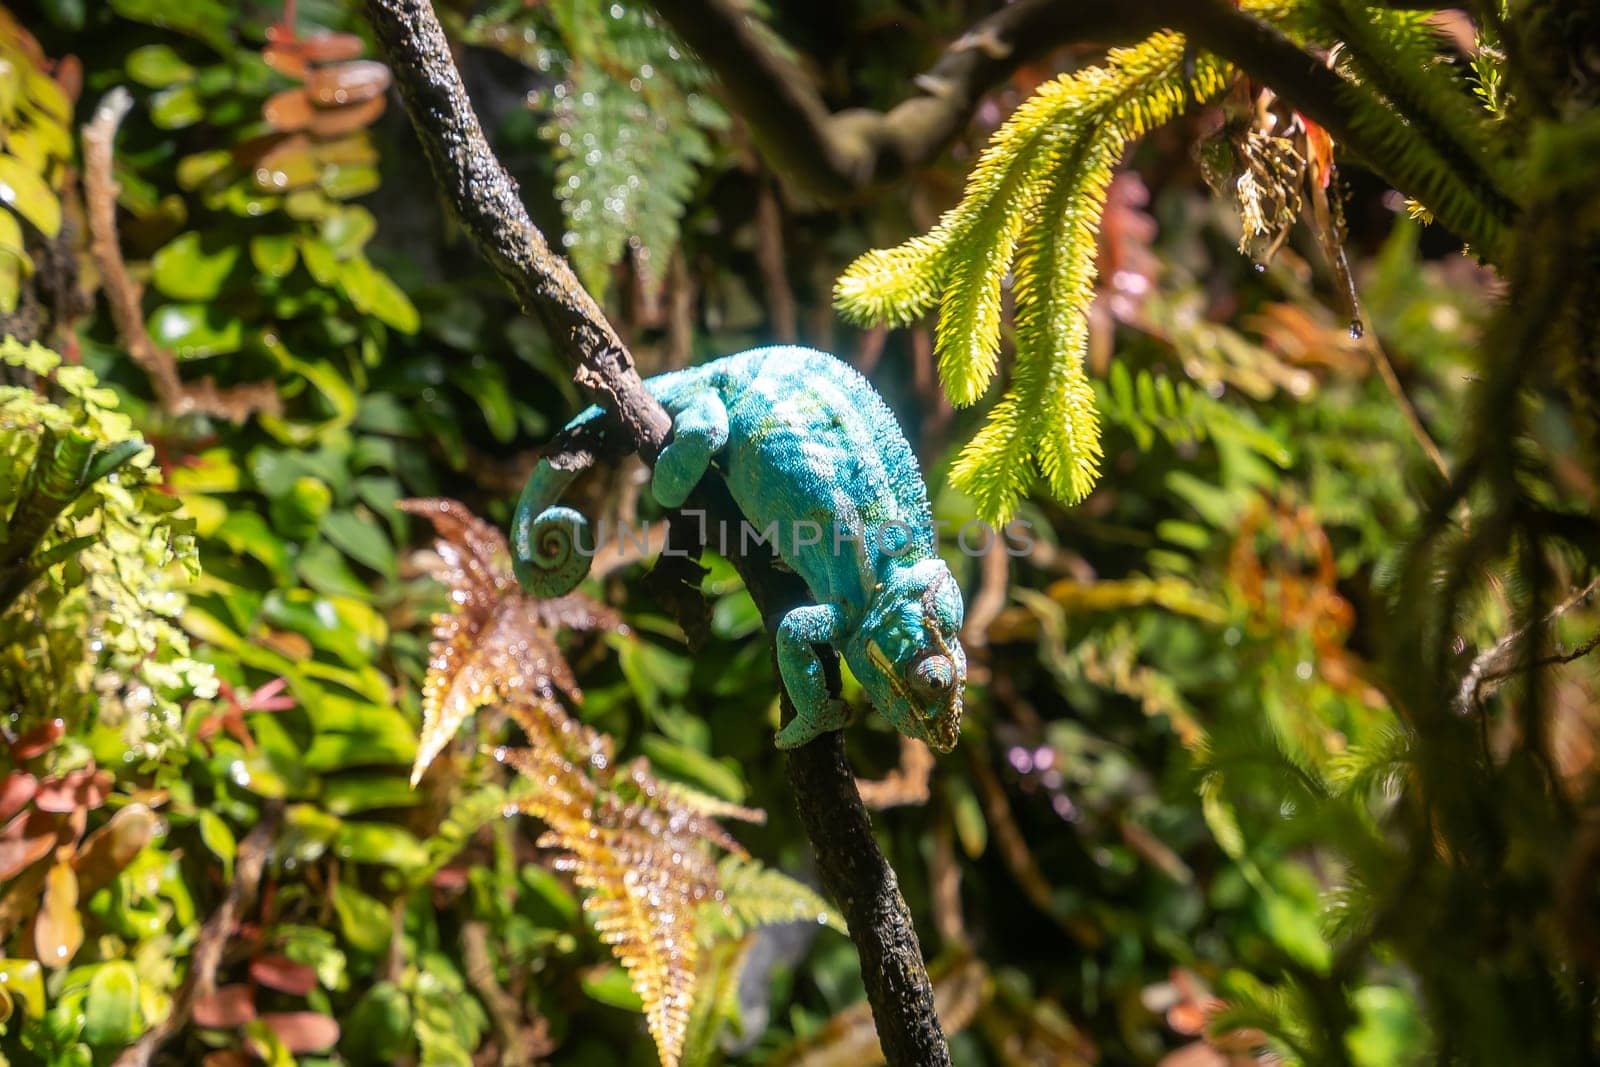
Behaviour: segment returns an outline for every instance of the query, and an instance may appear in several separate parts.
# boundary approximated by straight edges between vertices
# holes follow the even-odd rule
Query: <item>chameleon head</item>
[[[897,571],[883,583],[870,604],[863,624],[845,650],[846,658],[874,706],[903,734],[924,741],[937,752],[953,750],[959,733],[967,661],[957,635],[964,619],[961,592],[946,565],[938,559],[920,561]]]

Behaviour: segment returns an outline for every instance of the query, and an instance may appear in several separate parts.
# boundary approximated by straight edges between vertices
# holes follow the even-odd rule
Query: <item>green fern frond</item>
[[[730,854],[719,862],[717,875],[720,892],[718,899],[702,906],[702,916],[696,931],[707,941],[742,938],[749,930],[762,926],[796,922],[808,922],[827,926],[841,933],[847,932],[843,920],[814,890],[800,882],[753,859]]]
[[[1285,470],[1294,460],[1288,448],[1255,418],[1248,409],[1218,401],[1194,386],[1143,370],[1134,375],[1121,363],[1112,364],[1105,384],[1096,388],[1097,407],[1113,422],[1130,431],[1139,450],[1147,451],[1159,436],[1175,446],[1210,439],[1233,442]]]
[[[1329,766],[1328,780],[1341,794],[1360,798],[1375,789],[1390,790],[1396,785],[1412,758],[1413,735],[1398,724],[1380,729],[1368,742],[1351,746],[1333,758]]]

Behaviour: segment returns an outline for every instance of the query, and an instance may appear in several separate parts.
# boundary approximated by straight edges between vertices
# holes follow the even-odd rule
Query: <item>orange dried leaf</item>
[[[335,62],[359,58],[365,49],[361,39],[355,35],[340,33],[322,33],[298,40],[297,45],[308,62],[317,63]]]
[[[35,958],[46,966],[53,968],[67,966],[81,946],[84,934],[82,920],[78,910],[79,888],[77,874],[70,864],[63,861],[53,865],[47,873],[40,908],[35,918],[33,933]]]
[[[340,1027],[337,1021],[325,1014],[308,1011],[264,1013],[259,1017],[291,1053],[312,1053],[328,1050],[337,1043],[340,1035]]]
[[[284,132],[301,130],[310,125],[314,112],[309,96],[303,88],[296,87],[282,91],[269,98],[263,106],[263,116],[267,123],[275,129]]]
[[[309,118],[308,126],[311,133],[318,138],[332,138],[342,136],[367,127],[381,116],[386,106],[386,98],[381,95],[359,103],[324,109],[314,109]]]
[[[49,854],[58,841],[59,820],[37,810],[33,810],[15,816],[0,832],[0,883],[8,882]]]
[[[255,1019],[254,992],[249,985],[235,984],[218,988],[210,994],[196,998],[192,1005],[191,1014],[196,1025],[208,1029],[227,1029],[241,1026]]]
[[[383,63],[367,60],[357,60],[318,68],[311,72],[306,82],[307,91],[313,103],[325,107],[343,106],[363,102],[379,96],[387,90],[391,81],[390,71]]]

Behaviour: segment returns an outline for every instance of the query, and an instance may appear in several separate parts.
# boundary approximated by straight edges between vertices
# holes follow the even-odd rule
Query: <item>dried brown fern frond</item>
[[[432,658],[424,690],[424,725],[414,782],[472,712],[491,704],[507,711],[526,735],[527,747],[496,749],[495,756],[527,779],[508,810],[533,815],[548,827],[537,843],[561,851],[556,866],[572,873],[599,936],[629,973],[665,1067],[678,1067],[706,949],[758,925],[804,920],[844,928],[813,890],[752,860],[717,819],[763,820],[765,815],[656,778],[643,758],[618,764],[611,739],[569,715],[560,699],[581,700],[581,692],[554,639],[557,629],[622,629],[616,613],[579,595],[541,601],[524,595],[511,572],[502,534],[454,500],[403,500],[402,509],[431,520],[440,538],[423,568],[448,588],[453,609],[434,618]]]
[[[454,610],[436,614],[423,699],[424,725],[412,774],[413,786],[470,716],[481,707],[524,694],[537,699],[553,699],[558,691],[574,701],[582,698],[577,682],[554,637],[559,629],[593,630],[622,628],[621,619],[609,609],[577,593],[544,601],[524,595],[512,574],[506,541],[501,533],[458,502],[447,499],[411,499],[398,502],[401,509],[430,520],[438,535],[432,555],[423,558],[422,568],[449,589]]]
[[[598,933],[630,975],[664,1066],[675,1067],[681,1053],[701,966],[700,909],[707,904],[726,911],[717,864],[709,845],[748,860],[743,848],[707,813],[685,800],[681,790],[655,778],[642,758],[617,767],[607,737],[569,717],[554,699],[518,700],[507,707],[529,738],[529,748],[497,750],[496,756],[534,783],[534,788],[518,798],[517,808],[540,819],[549,827],[538,844],[562,851],[557,867],[572,872]]]

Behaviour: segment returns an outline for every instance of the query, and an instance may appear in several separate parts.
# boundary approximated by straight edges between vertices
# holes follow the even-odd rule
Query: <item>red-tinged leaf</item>
[[[65,726],[62,719],[56,718],[33,728],[19,736],[10,746],[10,754],[13,760],[19,762],[35,758],[50,750],[57,743],[64,733]]]
[[[267,66],[278,73],[296,80],[303,80],[308,70],[307,62],[303,51],[297,43],[273,43],[263,50],[262,57]]]
[[[341,106],[369,100],[385,92],[391,83],[390,71],[384,64],[367,59],[317,68],[311,73],[306,82],[306,89],[313,102],[324,107]]]
[[[77,874],[69,863],[57,862],[46,874],[44,893],[34,923],[33,935],[35,958],[46,967],[58,968],[68,965],[82,944],[84,933],[81,916],[78,910],[79,892]]]
[[[458,891],[463,889],[468,885],[469,873],[465,868],[456,866],[447,866],[440,869],[432,876],[430,884],[435,888],[448,891]]]
[[[137,857],[155,835],[158,821],[153,812],[143,804],[131,803],[117,812],[107,823],[98,829],[83,842],[73,862],[74,869],[78,872],[81,890],[88,895],[107,885]]]
[[[99,771],[91,764],[57,778],[47,779],[41,782],[35,798],[35,805],[43,811],[65,814],[78,810],[95,810],[104,804],[113,782],[112,776],[107,771]]]
[[[191,1015],[196,1025],[208,1029],[228,1029],[242,1026],[256,1018],[253,989],[244,983],[222,986],[209,995],[198,998],[192,1004]]]
[[[280,677],[272,680],[257,689],[242,701],[241,708],[247,711],[277,711],[294,709],[297,703],[292,696],[282,695],[288,686],[285,678]]]
[[[250,962],[249,968],[250,978],[259,984],[278,991],[298,996],[308,995],[316,985],[316,973],[314,968],[275,954],[258,957]]]
[[[76,55],[68,55],[59,59],[52,77],[69,101],[75,104],[81,95],[83,84],[83,65]]]
[[[0,824],[6,823],[32,799],[38,788],[38,782],[36,776],[20,771],[14,771],[0,782]]]
[[[0,883],[6,883],[49,854],[58,840],[59,820],[35,810],[16,815],[0,832]]]
[[[314,63],[325,63],[356,59],[362,55],[364,48],[362,40],[358,37],[350,34],[336,33],[323,33],[304,38],[298,44],[307,61]]]
[[[328,1015],[307,1011],[303,1012],[263,1013],[260,1018],[276,1035],[291,1053],[308,1053],[324,1051],[336,1044],[340,1035],[339,1023]]]
[[[309,128],[314,137],[331,138],[338,137],[369,126],[382,114],[386,106],[386,97],[378,96],[369,100],[338,108],[316,110],[310,119]]]
[[[1308,153],[1308,160],[1314,181],[1323,189],[1328,188],[1334,171],[1333,144],[1331,137],[1325,129],[1301,113],[1295,113],[1305,130]]]
[[[263,117],[275,130],[286,132],[303,129],[311,122],[314,112],[310,99],[304,89],[298,87],[280,92],[269,98],[263,106]]]

